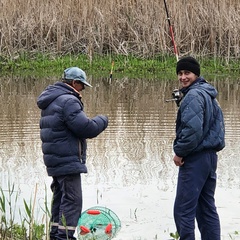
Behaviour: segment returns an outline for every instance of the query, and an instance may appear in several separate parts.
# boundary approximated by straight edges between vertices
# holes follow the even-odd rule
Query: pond
[[[153,79],[145,80],[124,78],[120,79],[114,79],[110,82],[106,79],[88,78],[94,88],[86,88],[83,93],[86,114],[91,117],[101,113],[109,116],[109,127],[96,138],[88,140],[88,157],[87,162],[88,174],[83,175],[83,210],[97,205],[108,207],[116,213],[121,220],[122,228],[115,239],[142,239],[170,239],[170,232],[175,232],[175,228],[172,211],[175,194],[178,169],[173,163],[172,142],[174,138],[175,122],[177,107],[173,101],[168,103],[164,100],[171,98],[171,91],[178,86],[177,80],[166,80]],[[1,111],[0,120],[0,160],[1,166],[0,175],[1,187],[6,192],[11,182],[19,193],[19,206],[22,207],[22,199],[29,201],[36,195],[36,218],[42,219],[43,214],[41,210],[45,200],[46,194],[51,200],[51,194],[49,186],[51,178],[47,176],[45,167],[42,160],[41,143],[39,136],[39,122],[40,112],[36,104],[36,98],[46,86],[59,80],[56,78],[42,79],[21,77],[1,77],[0,100]],[[240,205],[240,166],[239,155],[240,133],[240,94],[239,81],[226,78],[221,80],[213,79],[209,81],[219,90],[219,101],[224,113],[226,129],[226,148],[219,153],[218,176],[218,182],[216,194],[216,202],[221,220],[222,230],[222,239],[235,239],[240,239],[233,231],[240,231],[240,218],[238,213]],[[197,229],[196,236],[200,237]]]

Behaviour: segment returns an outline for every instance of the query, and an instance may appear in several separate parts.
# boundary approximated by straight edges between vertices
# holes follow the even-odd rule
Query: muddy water
[[[83,93],[83,100],[85,104],[85,111],[89,117],[99,114],[106,114],[109,118],[109,126],[106,131],[94,139],[88,140],[88,160],[87,164],[89,173],[83,176],[84,209],[97,205],[102,205],[112,208],[122,221],[122,228],[118,235],[117,239],[168,239],[169,233],[175,231],[174,223],[172,217],[172,207],[175,193],[177,169],[172,162],[172,142],[174,138],[174,124],[177,108],[174,103],[166,103],[165,99],[171,98],[171,91],[178,85],[175,80],[163,80],[115,79],[110,83],[105,79],[89,79],[94,88],[87,88]],[[30,200],[36,194],[36,209],[40,209],[46,195],[51,196],[49,189],[51,179],[47,175],[42,161],[41,144],[39,137],[39,120],[40,112],[36,105],[36,98],[48,84],[53,83],[58,79],[41,79],[0,77],[0,84],[0,167],[0,179],[2,188],[7,191],[9,182],[14,183],[15,188],[19,195],[20,207],[22,199]],[[214,79],[210,81],[219,91],[219,101],[224,112],[226,128],[226,147],[219,155],[217,202],[222,223],[222,233],[223,239],[230,239],[228,234],[237,239],[233,231],[240,231],[240,219],[236,210],[240,208],[240,166],[239,155],[240,133],[240,90],[238,80],[224,79],[218,81]],[[38,210],[37,218],[41,219],[43,214]]]

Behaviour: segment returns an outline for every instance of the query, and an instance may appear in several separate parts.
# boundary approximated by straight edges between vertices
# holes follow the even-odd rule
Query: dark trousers
[[[68,175],[64,176],[54,177],[52,182],[51,187],[53,193],[53,197],[51,213],[52,214],[51,218],[51,222],[50,239],[63,240],[77,239],[73,236],[81,214],[82,208],[82,197],[81,178],[80,173],[76,175]]]
[[[196,218],[201,235],[201,240],[220,240],[220,223],[218,214],[216,209],[214,195],[215,194],[216,182],[217,154],[212,151],[206,151],[204,152],[200,152],[184,158],[184,165],[179,168],[178,180],[176,197],[174,207],[174,217],[177,230],[180,236],[180,240],[194,240],[195,238],[194,232],[195,226],[195,218]]]

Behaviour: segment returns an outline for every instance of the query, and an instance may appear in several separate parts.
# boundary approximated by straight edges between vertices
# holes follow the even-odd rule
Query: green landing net
[[[103,240],[107,240],[111,239],[116,236],[117,232],[119,231],[121,227],[121,223],[118,217],[114,212],[109,209],[105,207],[96,206],[91,208],[90,208],[83,212],[78,222],[77,233],[78,231],[78,240],[90,240],[94,239]]]

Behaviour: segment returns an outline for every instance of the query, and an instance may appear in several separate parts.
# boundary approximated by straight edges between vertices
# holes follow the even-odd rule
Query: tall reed
[[[29,0],[25,1],[13,0],[2,0],[0,16],[0,55],[5,55],[15,58],[20,51],[36,51],[58,53],[62,54],[69,53],[86,53],[90,58],[95,54],[107,54],[111,53],[124,54],[132,54],[142,57],[149,57],[159,54],[172,54],[173,52],[163,0],[87,0],[40,0]],[[240,27],[239,23],[240,17],[239,13],[240,5],[238,0],[195,0],[191,1],[183,0],[168,0],[167,3],[174,28],[176,43],[181,55],[186,54],[197,54],[203,56],[223,56],[228,60],[232,58],[239,58]]]

